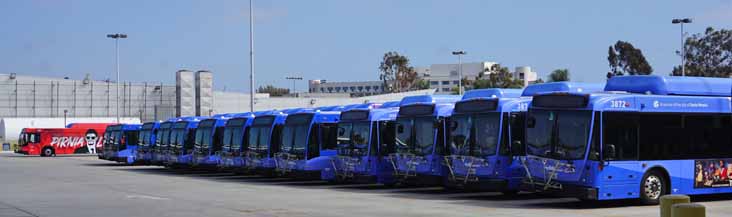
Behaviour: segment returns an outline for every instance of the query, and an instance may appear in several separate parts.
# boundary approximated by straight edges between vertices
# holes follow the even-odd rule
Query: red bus
[[[53,156],[60,154],[95,154],[98,150],[102,150],[103,140],[102,135],[104,135],[106,127],[113,123],[85,123],[83,124],[72,124],[67,128],[25,128],[20,132],[19,141],[20,149],[15,152],[28,155]]]

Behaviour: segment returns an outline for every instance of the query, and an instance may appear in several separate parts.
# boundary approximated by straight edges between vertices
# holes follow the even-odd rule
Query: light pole
[[[458,91],[458,95],[462,95],[463,94],[462,85],[462,56],[466,54],[466,52],[461,50],[462,51],[453,51],[452,54],[458,56],[458,68],[459,74]]]
[[[686,52],[685,43],[685,39],[684,24],[692,23],[692,19],[688,18],[684,18],[682,19],[674,19],[672,20],[672,24],[680,24],[681,34],[681,68],[682,76],[685,76],[685,58]]]
[[[255,95],[254,86],[254,32],[254,18],[253,1],[255,0],[250,0],[249,3],[250,9],[250,17],[249,15],[250,21],[250,29],[249,36],[250,42],[249,40],[250,46],[250,111],[254,113],[254,93]]]
[[[286,77],[287,80],[292,80],[293,82],[293,87],[291,92],[294,93],[295,93],[296,81],[299,80],[303,80],[303,78],[301,77],[289,76],[291,77]]]
[[[116,73],[116,99],[116,112],[115,110],[116,115],[117,123],[120,123],[119,106],[119,89],[120,77],[119,56],[119,48],[118,43],[119,39],[122,39],[127,38],[127,34],[122,34],[116,33],[118,34],[108,34],[106,38],[110,38],[114,39],[115,43]]]

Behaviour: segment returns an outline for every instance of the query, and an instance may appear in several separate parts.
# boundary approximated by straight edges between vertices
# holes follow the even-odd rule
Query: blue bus
[[[732,121],[730,109],[730,86],[732,79],[688,77],[634,76],[621,76],[609,79],[604,93],[547,93],[534,96],[527,113],[526,134],[527,157],[524,164],[528,172],[525,182],[527,188],[539,191],[552,192],[589,200],[608,200],[638,198],[645,204],[656,204],[663,194],[708,194],[732,192],[731,176],[732,162]]]
[[[192,161],[195,138],[195,131],[200,121],[206,117],[201,117],[193,116],[191,117],[179,117],[172,125],[170,131],[167,156],[165,164],[168,166],[177,167],[187,165]]]
[[[171,118],[166,121],[161,123],[160,124],[156,133],[155,138],[155,143],[153,147],[152,146],[150,165],[156,165],[161,166],[165,164],[167,157],[167,153],[169,150],[170,135],[172,126],[177,119],[175,118]]]
[[[319,179],[321,170],[331,165],[330,157],[336,154],[336,150],[337,124],[340,117],[340,111],[343,107],[322,107],[315,109],[303,109],[287,115],[278,141],[279,145],[280,151],[275,154],[274,158],[276,165],[276,172],[280,175],[297,177],[298,178]]]
[[[384,158],[383,153],[390,153],[387,144],[393,144],[393,121],[395,120],[399,110],[399,100],[378,105],[374,105],[364,108],[358,108],[348,109],[341,112],[340,119],[337,125],[338,129],[337,142],[337,155],[331,159],[331,166],[323,169],[321,173],[321,179],[331,182],[347,182],[370,183],[376,182],[389,183],[394,183],[390,178],[393,171],[390,163]]]
[[[281,151],[281,133],[288,115],[293,114],[302,110],[297,107],[292,109],[286,109],[278,111],[270,111],[257,114],[248,130],[246,132],[245,139],[247,146],[250,150],[247,157],[248,161],[247,166],[264,175],[275,175],[275,171],[277,167],[276,155]],[[250,149],[257,149],[255,151]]]
[[[192,154],[189,164],[193,167],[198,167],[212,169],[216,168],[220,160],[220,153],[223,148],[223,141],[225,125],[228,120],[234,116],[234,114],[217,114],[203,120],[199,122],[199,123],[195,130],[194,143]]]
[[[394,172],[393,176],[399,184],[436,185],[441,185],[447,176],[443,158],[446,154],[446,119],[451,115],[455,102],[459,101],[461,96],[449,95],[423,95],[405,97],[401,100],[395,128],[394,152],[390,153],[387,158],[392,165]]]
[[[131,164],[135,163],[135,153],[137,148],[138,142],[138,137],[141,126],[140,124],[116,124],[108,127],[106,131],[108,132],[112,142],[108,143],[110,147],[105,147],[105,151],[107,150],[109,151],[108,156],[110,156],[110,159],[117,162]]]
[[[254,118],[253,113],[242,113],[240,114],[236,114],[226,121],[224,126],[222,146],[219,156],[219,160],[218,164],[219,168],[238,171],[242,168],[242,157],[241,159],[242,152],[241,148],[243,143],[244,134]]]
[[[147,165],[151,163],[153,154],[152,151],[155,144],[157,132],[160,126],[161,122],[155,121],[157,122],[148,122],[143,124],[140,130],[138,143],[139,145],[136,152],[136,160],[142,164]]]
[[[523,156],[522,145],[525,113],[531,98],[527,97],[521,98],[522,89],[480,89],[466,92],[460,101],[456,103],[447,125],[447,148],[445,162],[448,171],[445,186],[449,188],[461,188],[479,190],[499,191],[509,194],[516,193],[521,182],[525,175],[517,157]]]

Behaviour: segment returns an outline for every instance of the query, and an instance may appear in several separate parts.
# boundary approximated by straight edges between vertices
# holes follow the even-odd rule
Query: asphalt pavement
[[[177,216],[337,216],[359,217],[416,216],[422,217],[439,216],[532,216],[552,217],[579,216],[635,216],[654,217],[659,215],[657,206],[638,206],[635,201],[617,201],[606,203],[589,203],[570,198],[557,198],[549,196],[522,193],[514,196],[505,196],[499,193],[459,191],[446,190],[438,187],[400,188],[389,188],[378,185],[334,185],[319,181],[299,181],[288,179],[203,171],[175,170],[152,166],[127,166],[97,159],[93,156],[74,156],[40,157],[0,153],[0,216],[34,216],[83,217],[148,216],[154,217]],[[693,197],[694,202],[703,203],[707,208],[707,216],[728,216],[732,211],[732,196],[728,195]]]

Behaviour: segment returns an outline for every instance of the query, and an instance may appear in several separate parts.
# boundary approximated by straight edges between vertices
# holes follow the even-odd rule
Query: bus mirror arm
[[[525,151],[520,148],[523,147],[521,141],[517,140],[515,141],[513,141],[510,148],[511,148],[511,152],[512,156],[523,155],[521,154]]]

